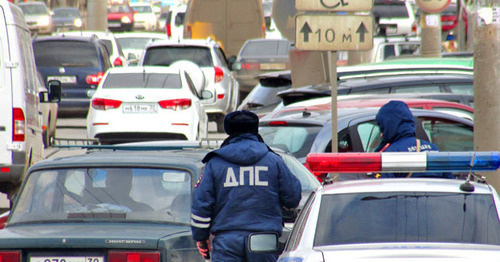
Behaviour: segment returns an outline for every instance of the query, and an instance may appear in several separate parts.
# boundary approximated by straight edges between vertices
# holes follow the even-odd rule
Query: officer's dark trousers
[[[249,252],[248,247],[248,237],[251,232],[245,231],[227,231],[215,235],[212,241],[212,262],[231,261],[252,262],[277,261],[279,253],[253,253]]]

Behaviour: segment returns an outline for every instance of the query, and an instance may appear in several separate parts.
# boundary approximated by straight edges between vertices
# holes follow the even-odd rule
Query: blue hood
[[[383,146],[388,143],[392,143],[404,137],[414,137],[416,132],[414,118],[411,112],[408,107],[404,102],[400,101],[391,101],[386,104],[382,106],[376,116],[376,121],[383,135],[381,146]]]
[[[226,161],[239,165],[249,165],[253,164],[257,162],[265,156],[270,150],[266,144],[256,135],[251,133],[245,133],[239,135],[235,137],[229,137],[223,144],[221,148],[211,152],[207,154],[203,160],[204,163],[208,162],[208,160],[216,155],[220,157]]]

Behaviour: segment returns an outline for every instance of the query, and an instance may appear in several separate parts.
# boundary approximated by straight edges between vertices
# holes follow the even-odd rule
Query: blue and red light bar
[[[326,173],[330,172],[341,173],[402,172],[458,172],[481,171],[490,171],[497,170],[500,166],[500,154],[498,151],[484,152],[432,152],[401,152],[355,153],[310,153],[306,159],[306,165],[313,173]]]

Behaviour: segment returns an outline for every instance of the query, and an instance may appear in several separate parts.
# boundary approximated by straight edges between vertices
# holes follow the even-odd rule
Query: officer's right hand
[[[197,247],[201,255],[205,260],[209,260],[210,258],[211,247],[210,240],[208,239],[204,241],[197,241]]]

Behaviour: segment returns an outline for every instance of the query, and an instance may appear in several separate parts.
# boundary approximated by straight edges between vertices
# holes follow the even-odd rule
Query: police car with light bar
[[[345,173],[364,172],[469,172],[467,179],[411,178],[373,179],[344,181],[327,184],[311,194],[297,220],[279,261],[284,262],[331,261],[357,261],[362,259],[366,261],[409,261],[413,259],[420,261],[497,261],[500,254],[500,199],[498,193],[476,172],[497,170],[500,165],[499,152],[449,152],[393,153],[342,153],[308,154],[307,164],[312,171]],[[261,245],[252,245],[254,239],[264,239],[265,234],[256,234],[250,238],[250,248],[254,251],[266,251]]]

